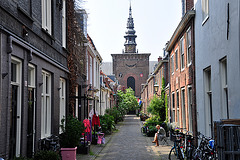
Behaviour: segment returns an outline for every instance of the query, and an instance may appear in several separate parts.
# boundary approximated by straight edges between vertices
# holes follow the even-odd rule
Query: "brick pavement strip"
[[[169,145],[161,145],[161,141],[159,147],[155,147],[153,143],[152,144],[153,137],[146,137],[141,134],[141,129],[142,123],[139,118],[134,115],[127,115],[124,121],[116,125],[118,131],[110,135],[105,135],[106,144],[102,145],[91,145],[90,149],[90,153],[88,155],[78,154],[77,156],[77,160],[95,160],[93,159],[100,160],[132,160],[136,159],[140,160],[151,159],[153,160],[158,159],[163,160],[168,159],[168,155],[172,145],[172,142],[168,140]]]

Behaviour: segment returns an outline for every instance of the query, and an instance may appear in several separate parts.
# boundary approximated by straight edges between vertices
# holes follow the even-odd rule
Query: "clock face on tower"
[[[128,47],[128,51],[133,52],[135,52],[135,49],[134,51],[135,46],[133,45],[129,45]]]

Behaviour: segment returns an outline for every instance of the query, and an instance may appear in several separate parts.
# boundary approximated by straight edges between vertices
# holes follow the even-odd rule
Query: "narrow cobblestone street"
[[[141,160],[162,159],[167,156],[163,154],[168,154],[169,150],[170,150],[170,146],[162,146],[156,147],[151,142],[153,138],[151,137],[147,137],[142,135],[140,130],[141,126],[141,122],[137,116],[133,115],[128,115],[122,123],[120,124],[119,131],[113,135],[113,136],[107,145],[97,157],[96,159],[99,160],[134,160],[136,159]],[[161,158],[160,157],[161,152],[159,148],[163,149],[162,152]],[[163,151],[164,149],[165,147],[166,153]]]

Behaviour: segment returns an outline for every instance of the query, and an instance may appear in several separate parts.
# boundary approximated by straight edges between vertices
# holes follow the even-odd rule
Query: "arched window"
[[[132,77],[128,77],[127,82],[127,88],[131,87],[133,90],[134,92],[135,90],[135,81],[134,77],[130,76]]]

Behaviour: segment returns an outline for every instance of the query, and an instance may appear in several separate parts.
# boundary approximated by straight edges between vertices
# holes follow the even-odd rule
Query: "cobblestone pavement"
[[[111,135],[105,137],[106,141],[106,145],[91,145],[90,154],[86,155],[77,155],[77,160],[94,160],[92,159],[101,160],[156,160],[163,160],[168,159],[168,155],[173,143],[168,140],[169,145],[161,145],[161,141],[159,147],[155,147],[153,143],[152,144],[153,137],[147,137],[142,135],[140,130],[143,123],[138,119],[140,118],[133,115],[127,115],[124,121],[119,123],[117,126],[118,132],[114,133]]]

